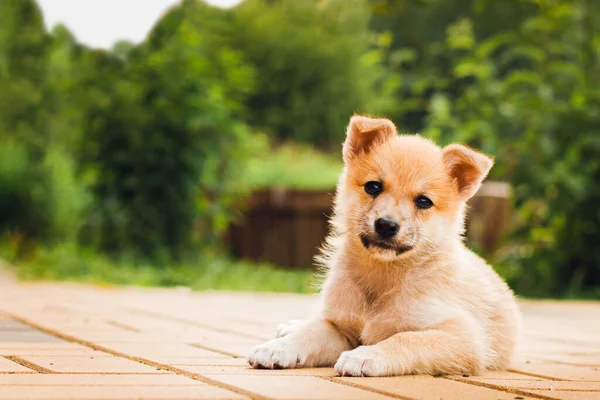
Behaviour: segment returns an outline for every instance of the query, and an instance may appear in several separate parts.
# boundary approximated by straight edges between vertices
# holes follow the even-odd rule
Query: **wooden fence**
[[[310,267],[313,263],[313,258],[328,232],[327,216],[331,214],[334,189],[327,191],[317,191],[274,189],[255,191],[249,198],[243,218],[237,223],[231,226],[226,239],[231,252],[235,257],[258,261],[264,261],[287,267]],[[493,252],[509,227],[511,207],[511,190],[507,184],[499,182],[486,182],[469,204],[470,210],[467,222],[467,239],[471,245],[478,247],[487,252]]]

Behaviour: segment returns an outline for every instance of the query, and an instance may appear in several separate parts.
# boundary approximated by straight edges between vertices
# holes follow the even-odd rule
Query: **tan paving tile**
[[[545,353],[538,356],[537,357],[542,360],[554,362],[559,363],[582,366],[600,367],[600,353],[592,354],[549,354]]]
[[[182,375],[170,374],[147,375],[137,374],[101,375],[103,374],[39,374],[31,375],[19,374],[7,375],[0,375],[0,392],[4,386],[13,386],[17,385],[24,386],[101,386],[105,385],[112,386],[137,386],[188,385],[203,385],[202,383]]]
[[[69,373],[164,373],[164,371],[160,371],[153,367],[126,359],[118,357],[90,357],[86,356],[82,357],[74,356],[25,356],[21,358],[54,372]]]
[[[585,382],[577,381],[567,381],[545,380],[486,380],[486,382],[496,385],[507,387],[525,389],[546,390],[550,391],[561,390],[597,391],[600,399],[600,382],[584,381]],[[466,377],[464,380],[468,381],[472,379]],[[479,382],[474,380],[473,380],[473,382]]]
[[[222,389],[205,385],[193,386],[113,386],[106,385],[102,386],[56,386],[52,387],[42,386],[9,386],[2,389],[2,400],[64,400],[68,399],[89,400],[111,400],[115,399],[161,400],[168,399],[172,400],[213,399],[225,400],[230,399],[243,399],[247,397]]]
[[[528,373],[550,378],[570,380],[586,381],[600,381],[600,367],[594,367],[576,366],[554,363],[532,362],[530,363],[518,363],[511,366],[511,370],[514,370],[515,372]]]
[[[191,357],[171,357],[153,356],[147,359],[161,364],[178,365],[201,366],[208,366],[212,365],[221,366],[247,366],[248,364],[245,358],[234,358],[225,356],[219,357],[209,357],[205,358]]]
[[[2,318],[0,315],[0,331],[15,330],[31,330],[31,327],[27,325],[13,319],[9,318]]]
[[[0,331],[0,346],[11,343],[60,343],[65,341],[54,336],[49,335],[40,331],[29,329],[31,330],[12,330]]]
[[[91,349],[71,349],[67,348],[61,349],[39,349],[17,348],[7,348],[9,349],[0,348],[0,356],[82,356],[103,357],[101,356],[110,357],[114,356],[111,354]]]
[[[489,371],[481,375],[465,377],[461,376],[449,376],[449,378],[462,379],[466,379],[474,381],[485,381],[508,380],[525,380],[529,381],[534,380],[544,380],[544,378],[538,377],[533,377],[529,375],[521,374],[513,372],[505,371]]]
[[[9,373],[36,373],[36,372],[26,367],[12,361],[6,358],[0,356],[0,374]]]
[[[210,350],[213,350],[218,352],[222,352],[240,357],[246,357],[252,347],[264,343],[263,341],[242,341],[235,343],[222,343],[218,342],[198,343],[200,345]]]
[[[372,392],[332,382],[321,378],[305,376],[268,376],[246,375],[204,375],[211,379],[246,390],[253,393],[267,397],[285,400],[300,399],[306,400],[319,399],[326,399],[337,400],[339,399],[352,400],[384,399],[389,397]]]
[[[600,393],[596,392],[586,392],[564,391],[554,391],[550,392],[546,391],[531,390],[530,392],[536,394],[556,399],[565,400],[598,400],[600,397]]]
[[[361,387],[377,390],[411,399],[467,399],[490,400],[514,400],[516,396],[525,399],[529,399],[529,397],[478,386],[443,378],[437,378],[426,376],[402,376],[404,377],[384,378],[336,378],[334,381],[344,382]]]
[[[152,358],[157,356],[168,357],[185,357],[204,358],[227,357],[227,356],[219,353],[189,345],[185,343],[154,343],[150,344],[146,343],[107,342],[106,342],[94,342],[98,345],[111,350],[132,356],[146,358]]]
[[[204,366],[182,365],[173,365],[173,366],[189,372],[205,375],[215,374],[222,375],[248,375],[271,376],[310,376],[333,377],[338,376],[332,368],[308,368],[286,369],[275,369],[271,370],[251,368],[246,362],[244,366]]]
[[[18,342],[13,342],[9,343],[0,343],[0,351],[4,351],[12,349],[22,350],[35,351],[39,349],[48,350],[89,350],[90,348],[86,346],[81,345],[74,343],[67,342],[47,343],[40,343]]]

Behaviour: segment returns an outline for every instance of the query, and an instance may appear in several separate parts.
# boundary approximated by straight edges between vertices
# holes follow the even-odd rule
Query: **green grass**
[[[174,264],[163,268],[126,261],[114,262],[92,251],[79,248],[73,245],[62,244],[51,248],[43,247],[37,249],[25,259],[16,260],[12,259],[8,246],[1,246],[0,255],[12,264],[15,272],[19,278],[26,280],[44,280],[71,281],[105,285],[129,285],[159,287],[185,286],[195,290],[217,289],[224,290],[310,293],[314,291],[314,279],[311,270],[287,270],[268,265],[231,260],[221,257],[216,257],[192,263]]]
[[[262,188],[278,186],[294,189],[331,189],[335,187],[342,168],[341,153],[331,154],[320,152],[309,146],[289,143],[261,152],[260,156],[254,157],[248,164],[244,175],[245,181],[251,188]]]

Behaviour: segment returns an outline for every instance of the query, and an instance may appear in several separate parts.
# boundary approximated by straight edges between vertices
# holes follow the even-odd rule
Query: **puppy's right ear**
[[[347,130],[347,137],[343,146],[343,158],[346,163],[359,154],[367,151],[376,144],[380,143],[397,134],[396,128],[392,121],[385,119],[379,119],[355,115],[350,120]]]

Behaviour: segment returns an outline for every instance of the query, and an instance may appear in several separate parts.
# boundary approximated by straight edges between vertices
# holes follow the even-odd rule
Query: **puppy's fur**
[[[252,349],[247,360],[255,368],[284,368],[334,366],[337,374],[353,376],[387,376],[409,374],[478,374],[486,370],[504,369],[509,364],[518,334],[520,321],[517,305],[510,289],[486,262],[466,248],[462,242],[465,202],[476,193],[494,163],[490,157],[460,144],[454,144],[441,148],[417,135],[399,136],[390,120],[356,116],[350,120],[343,149],[345,166],[338,185],[332,226],[333,230],[321,260],[329,268],[322,292],[321,312],[312,320],[296,321],[280,326],[278,338]],[[374,226],[380,217],[396,223],[399,230],[390,238],[382,238]],[[366,192],[365,183],[379,182],[380,193],[373,195]],[[430,208],[418,206],[419,196],[425,196],[434,203]]]

